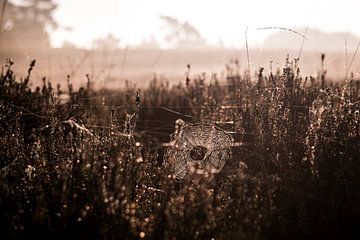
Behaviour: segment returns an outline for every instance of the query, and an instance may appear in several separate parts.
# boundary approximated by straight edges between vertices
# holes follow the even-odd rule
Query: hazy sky
[[[177,18],[181,21],[186,21],[196,27],[209,44],[217,44],[220,40],[228,47],[242,47],[244,43],[245,30],[248,26],[248,37],[252,44],[260,44],[263,39],[270,34],[274,33],[274,30],[254,30],[260,27],[274,26],[291,28],[308,26],[327,31],[352,32],[360,36],[360,0],[299,0],[295,1],[289,0],[185,0],[88,0],[57,0],[59,6],[55,13],[55,17],[61,27],[52,34],[53,46],[61,46],[65,40],[83,47],[90,47],[94,39],[106,36],[110,33],[121,39],[122,45],[135,45],[152,36],[158,41],[162,41],[164,36],[164,23],[159,19],[159,15],[167,15]],[[72,31],[65,30],[64,27],[71,27]]]

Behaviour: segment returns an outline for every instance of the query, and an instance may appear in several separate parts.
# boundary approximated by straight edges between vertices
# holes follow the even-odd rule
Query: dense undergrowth
[[[229,67],[227,78],[221,82],[214,74],[211,78],[203,75],[193,78],[187,77],[184,84],[170,86],[164,81],[154,79],[148,88],[139,90],[134,84],[127,84],[126,88],[117,91],[103,90],[95,91],[92,87],[92,79],[88,76],[88,85],[77,90],[73,89],[70,77],[65,91],[44,79],[43,87],[30,88],[31,72],[36,62],[31,63],[27,77],[17,80],[12,70],[14,64],[9,60],[0,77],[0,225],[2,238],[58,238],[73,237],[105,239],[313,239],[360,238],[360,102],[359,83],[351,78],[344,83],[326,83],[324,73],[318,78],[303,78],[296,67],[288,62],[282,72],[265,76],[261,68],[256,80],[250,81],[248,74],[240,74],[236,66]],[[201,178],[191,178],[184,182],[177,181],[171,174],[171,169],[163,164],[164,146],[174,129],[174,123],[177,117],[189,122],[207,122],[233,132],[235,141],[246,143],[232,149],[233,153],[222,172],[209,184]]]

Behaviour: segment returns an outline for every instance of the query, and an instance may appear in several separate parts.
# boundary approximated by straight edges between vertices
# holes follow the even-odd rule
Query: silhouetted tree
[[[16,4],[10,1],[8,1],[5,11],[2,29],[1,42],[2,49],[13,51],[21,51],[38,50],[49,46],[49,37],[47,30],[56,28],[57,24],[54,19],[52,14],[58,5],[51,0],[24,0],[21,2]]]
[[[178,48],[197,48],[206,46],[206,42],[196,28],[187,22],[181,22],[177,19],[169,16],[160,16],[161,20],[167,25],[168,31],[169,33],[166,35],[164,40],[171,45],[173,45]]]

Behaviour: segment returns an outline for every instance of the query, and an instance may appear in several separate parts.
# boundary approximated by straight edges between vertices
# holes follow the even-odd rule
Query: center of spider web
[[[207,151],[207,148],[203,146],[198,145],[198,146],[193,147],[190,151],[190,156],[193,160],[198,161],[199,161],[203,160]]]

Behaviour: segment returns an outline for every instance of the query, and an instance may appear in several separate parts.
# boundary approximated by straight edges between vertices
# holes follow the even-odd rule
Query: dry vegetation
[[[57,238],[74,237],[104,239],[277,239],[324,239],[360,237],[360,158],[360,84],[352,78],[343,83],[328,83],[324,72],[317,78],[303,78],[294,64],[288,62],[283,70],[267,76],[260,70],[255,81],[249,81],[249,74],[240,74],[237,61],[228,67],[226,80],[220,81],[216,76],[208,77],[201,75],[195,78],[187,77],[184,84],[170,86],[165,82],[154,79],[148,88],[141,90],[139,99],[136,86],[129,84],[121,91],[93,90],[90,76],[86,87],[74,90],[69,77],[66,91],[54,86],[45,79],[42,87],[30,90],[31,72],[36,62],[31,63],[27,77],[16,80],[13,71],[13,63],[10,59],[0,75],[0,169],[0,222],[2,238]],[[189,122],[207,122],[233,132],[235,141],[247,143],[240,147],[232,147],[232,158],[210,184],[198,176],[181,182],[171,175],[171,168],[163,165],[164,148],[162,144],[168,141],[177,117]]]

